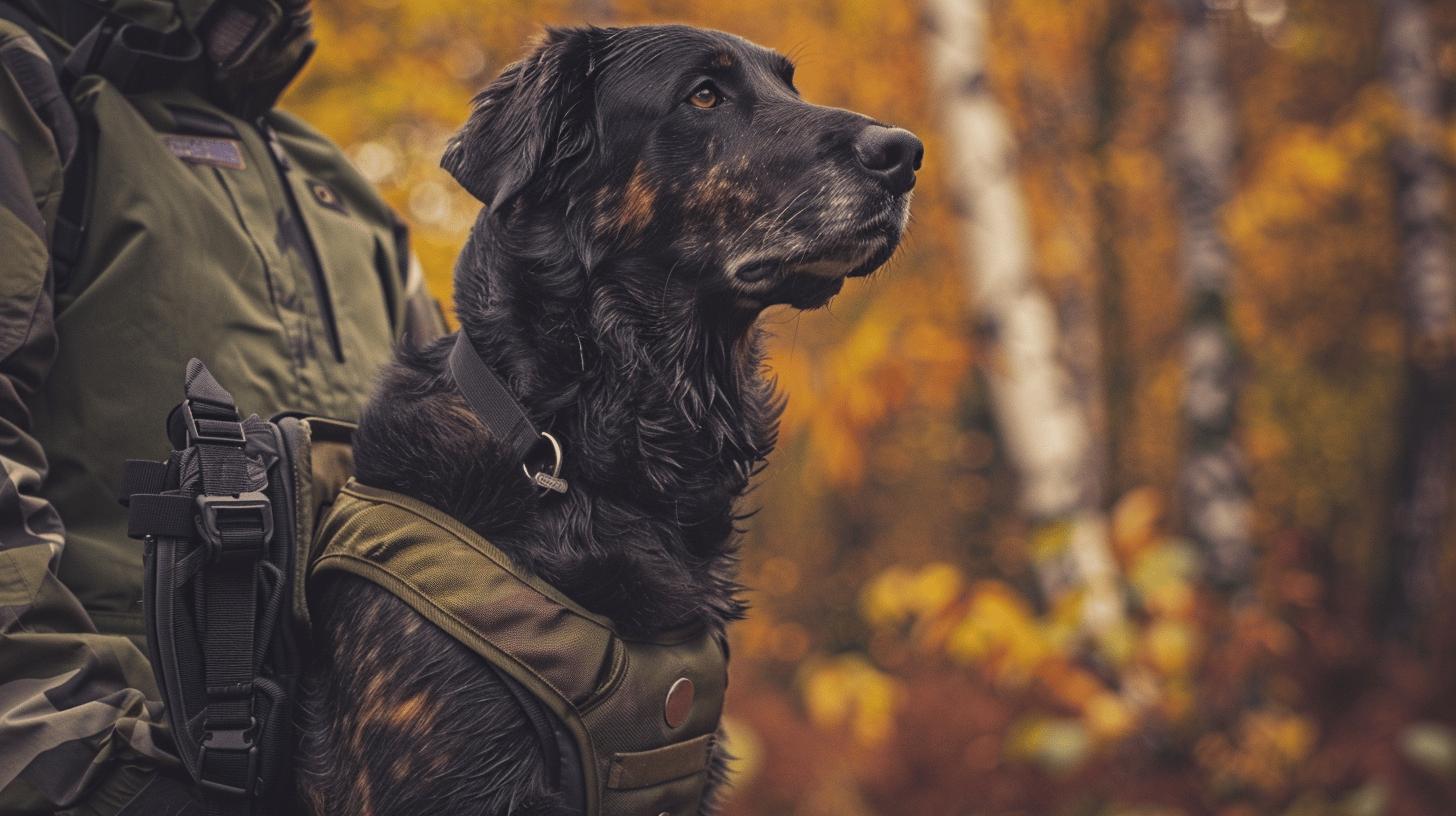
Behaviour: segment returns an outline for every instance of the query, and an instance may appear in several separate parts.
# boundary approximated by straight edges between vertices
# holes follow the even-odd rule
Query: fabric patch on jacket
[[[162,142],[174,155],[187,162],[231,169],[241,170],[246,168],[241,145],[237,140],[191,135],[165,134],[160,137]]]

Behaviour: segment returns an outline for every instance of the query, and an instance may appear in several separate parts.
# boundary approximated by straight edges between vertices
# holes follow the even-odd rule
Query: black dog
[[[658,631],[700,621],[719,631],[744,612],[735,575],[738,500],[774,445],[781,402],[762,375],[757,316],[770,304],[822,307],[850,277],[867,275],[888,260],[901,237],[923,146],[913,135],[848,111],[811,105],[798,97],[789,59],[730,35],[680,26],[552,30],[532,55],[510,66],[477,98],[472,117],[447,150],[443,166],[486,205],[456,267],[455,305],[462,328],[486,363],[507,380],[538,426],[559,437],[566,449],[567,494],[546,494],[526,481],[464,404],[445,366],[451,340],[398,354],[365,413],[355,445],[360,481],[413,496],[456,517],[577,602],[632,631]],[[387,593],[357,578],[339,578],[319,600],[319,651],[306,686],[301,743],[301,793],[314,813],[527,814],[559,812],[531,727],[516,702],[481,660]]]

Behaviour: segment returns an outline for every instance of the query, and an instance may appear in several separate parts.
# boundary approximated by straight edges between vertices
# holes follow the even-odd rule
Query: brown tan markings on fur
[[[404,728],[413,726],[423,720],[426,727],[420,730],[428,730],[428,725],[434,718],[426,713],[424,694],[416,694],[398,705],[389,713],[388,718],[389,723],[397,727]]]
[[[729,51],[718,51],[714,56],[713,61],[713,65],[726,68],[734,66],[734,57]]]
[[[407,752],[399,755],[391,765],[390,770],[390,776],[394,784],[398,785],[403,783],[410,778],[412,769],[412,754]]]
[[[647,180],[644,164],[640,161],[635,168],[620,202],[611,226],[620,233],[630,236],[642,233],[655,217],[655,205],[657,192]]]
[[[428,745],[428,736],[437,725],[439,706],[433,704],[427,693],[417,691],[404,697],[404,689],[390,685],[388,678],[399,675],[398,663],[403,659],[403,653],[382,649],[379,643],[369,644],[355,643],[354,670],[363,681],[356,714],[348,734],[348,744],[356,758],[355,766],[359,769],[352,781],[353,798],[359,803],[359,812],[367,814],[373,811],[372,793],[376,786],[384,784],[397,785],[403,783],[418,772],[417,761],[420,757],[410,752],[393,758],[386,765],[374,767],[361,759],[378,749],[370,743],[382,738],[381,731],[410,734],[415,744]],[[449,765],[445,756],[428,759],[429,768],[437,773]],[[405,627],[410,631],[418,631],[419,622],[412,618]],[[364,615],[371,615],[378,610],[370,610]]]
[[[373,816],[372,787],[367,770],[362,770],[354,779],[355,800],[358,814],[362,816]]]
[[[713,218],[718,227],[727,229],[729,217],[740,217],[751,213],[754,201],[750,188],[721,163],[713,165],[701,179],[690,187],[685,202],[688,208],[695,212]],[[740,171],[748,161],[744,158],[735,164]]]

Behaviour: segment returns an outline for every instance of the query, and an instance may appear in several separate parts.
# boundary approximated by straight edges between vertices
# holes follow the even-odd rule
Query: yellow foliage
[[[1053,773],[1064,773],[1072,771],[1083,762],[1092,747],[1090,737],[1085,726],[1079,720],[1064,718],[1034,717],[1020,723],[1011,733],[1008,740],[1007,754],[1014,759],[1035,761]]]
[[[1020,596],[999,582],[982,582],[973,587],[969,606],[960,623],[951,632],[946,642],[946,652],[951,658],[967,663],[982,663],[988,666],[999,681],[1013,685],[1023,684],[1029,680],[1033,671],[1054,652],[1043,627]]]
[[[894,726],[894,712],[899,700],[899,689],[894,679],[879,670],[859,655],[849,654],[815,661],[805,666],[800,675],[800,687],[811,720],[821,728],[832,729],[848,726],[857,741],[863,745],[873,745],[886,738]]]
[[[1111,515],[1111,541],[1116,551],[1123,560],[1127,561],[1153,543],[1159,532],[1159,526],[1164,511],[1162,495],[1152,488],[1142,487],[1128,492],[1116,502]]]
[[[1090,700],[1084,710],[1084,720],[1090,732],[1097,738],[1104,741],[1115,741],[1124,737],[1131,733],[1136,724],[1136,715],[1122,699],[1114,694],[1104,692]]]
[[[1164,539],[1150,546],[1137,557],[1128,571],[1129,584],[1147,609],[1156,614],[1168,616],[1185,616],[1191,613],[1195,597],[1193,590],[1200,568],[1200,559],[1196,551],[1187,543],[1176,539]]]
[[[892,567],[879,575],[868,584],[861,593],[861,608],[865,620],[876,625],[887,625],[935,617],[960,597],[963,581],[960,571],[952,565],[945,563],[931,563],[917,570],[899,566]]]
[[[1156,620],[1149,628],[1144,639],[1144,651],[1149,662],[1165,675],[1185,674],[1191,669],[1200,647],[1200,637],[1197,630],[1189,624],[1174,620]]]

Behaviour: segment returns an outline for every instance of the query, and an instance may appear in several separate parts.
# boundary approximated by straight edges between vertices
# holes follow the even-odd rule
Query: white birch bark
[[[1223,72],[1216,17],[1205,0],[1174,0],[1184,16],[1174,64],[1172,165],[1177,184],[1177,207],[1180,218],[1179,272],[1187,309],[1184,343],[1185,379],[1182,408],[1186,437],[1180,486],[1188,531],[1205,555],[1209,577],[1217,584],[1232,589],[1245,583],[1251,566],[1250,499],[1243,457],[1235,437],[1238,396],[1238,355],[1227,317],[1228,291],[1234,265],[1220,222],[1232,185],[1235,141],[1234,117]]]
[[[1400,269],[1405,298],[1408,379],[1394,509],[1391,575],[1394,592],[1385,610],[1405,628],[1437,611],[1444,539],[1449,525],[1456,384],[1456,279],[1451,252],[1447,182],[1437,153],[1441,127],[1440,82],[1434,59],[1433,35],[1425,7],[1416,0],[1386,0],[1383,38],[1387,79],[1402,115],[1401,131],[1392,144],[1391,158],[1396,184],[1396,214],[1401,246]]]
[[[957,202],[960,215],[957,227],[968,261],[967,278],[977,316],[984,372],[1007,455],[1019,477],[1021,509],[1038,525],[1069,524],[1061,555],[1037,565],[1043,590],[1052,602],[1076,590],[1084,593],[1083,622],[1094,633],[1121,619],[1122,603],[1115,563],[1110,554],[1105,517],[1095,497],[1092,444],[1085,407],[1079,403],[1065,365],[1058,355],[1059,333],[1055,310],[1035,279],[1029,224],[1017,177],[1015,150],[1009,127],[986,82],[988,0],[927,0],[929,59],[937,87],[947,151],[934,160]]]

